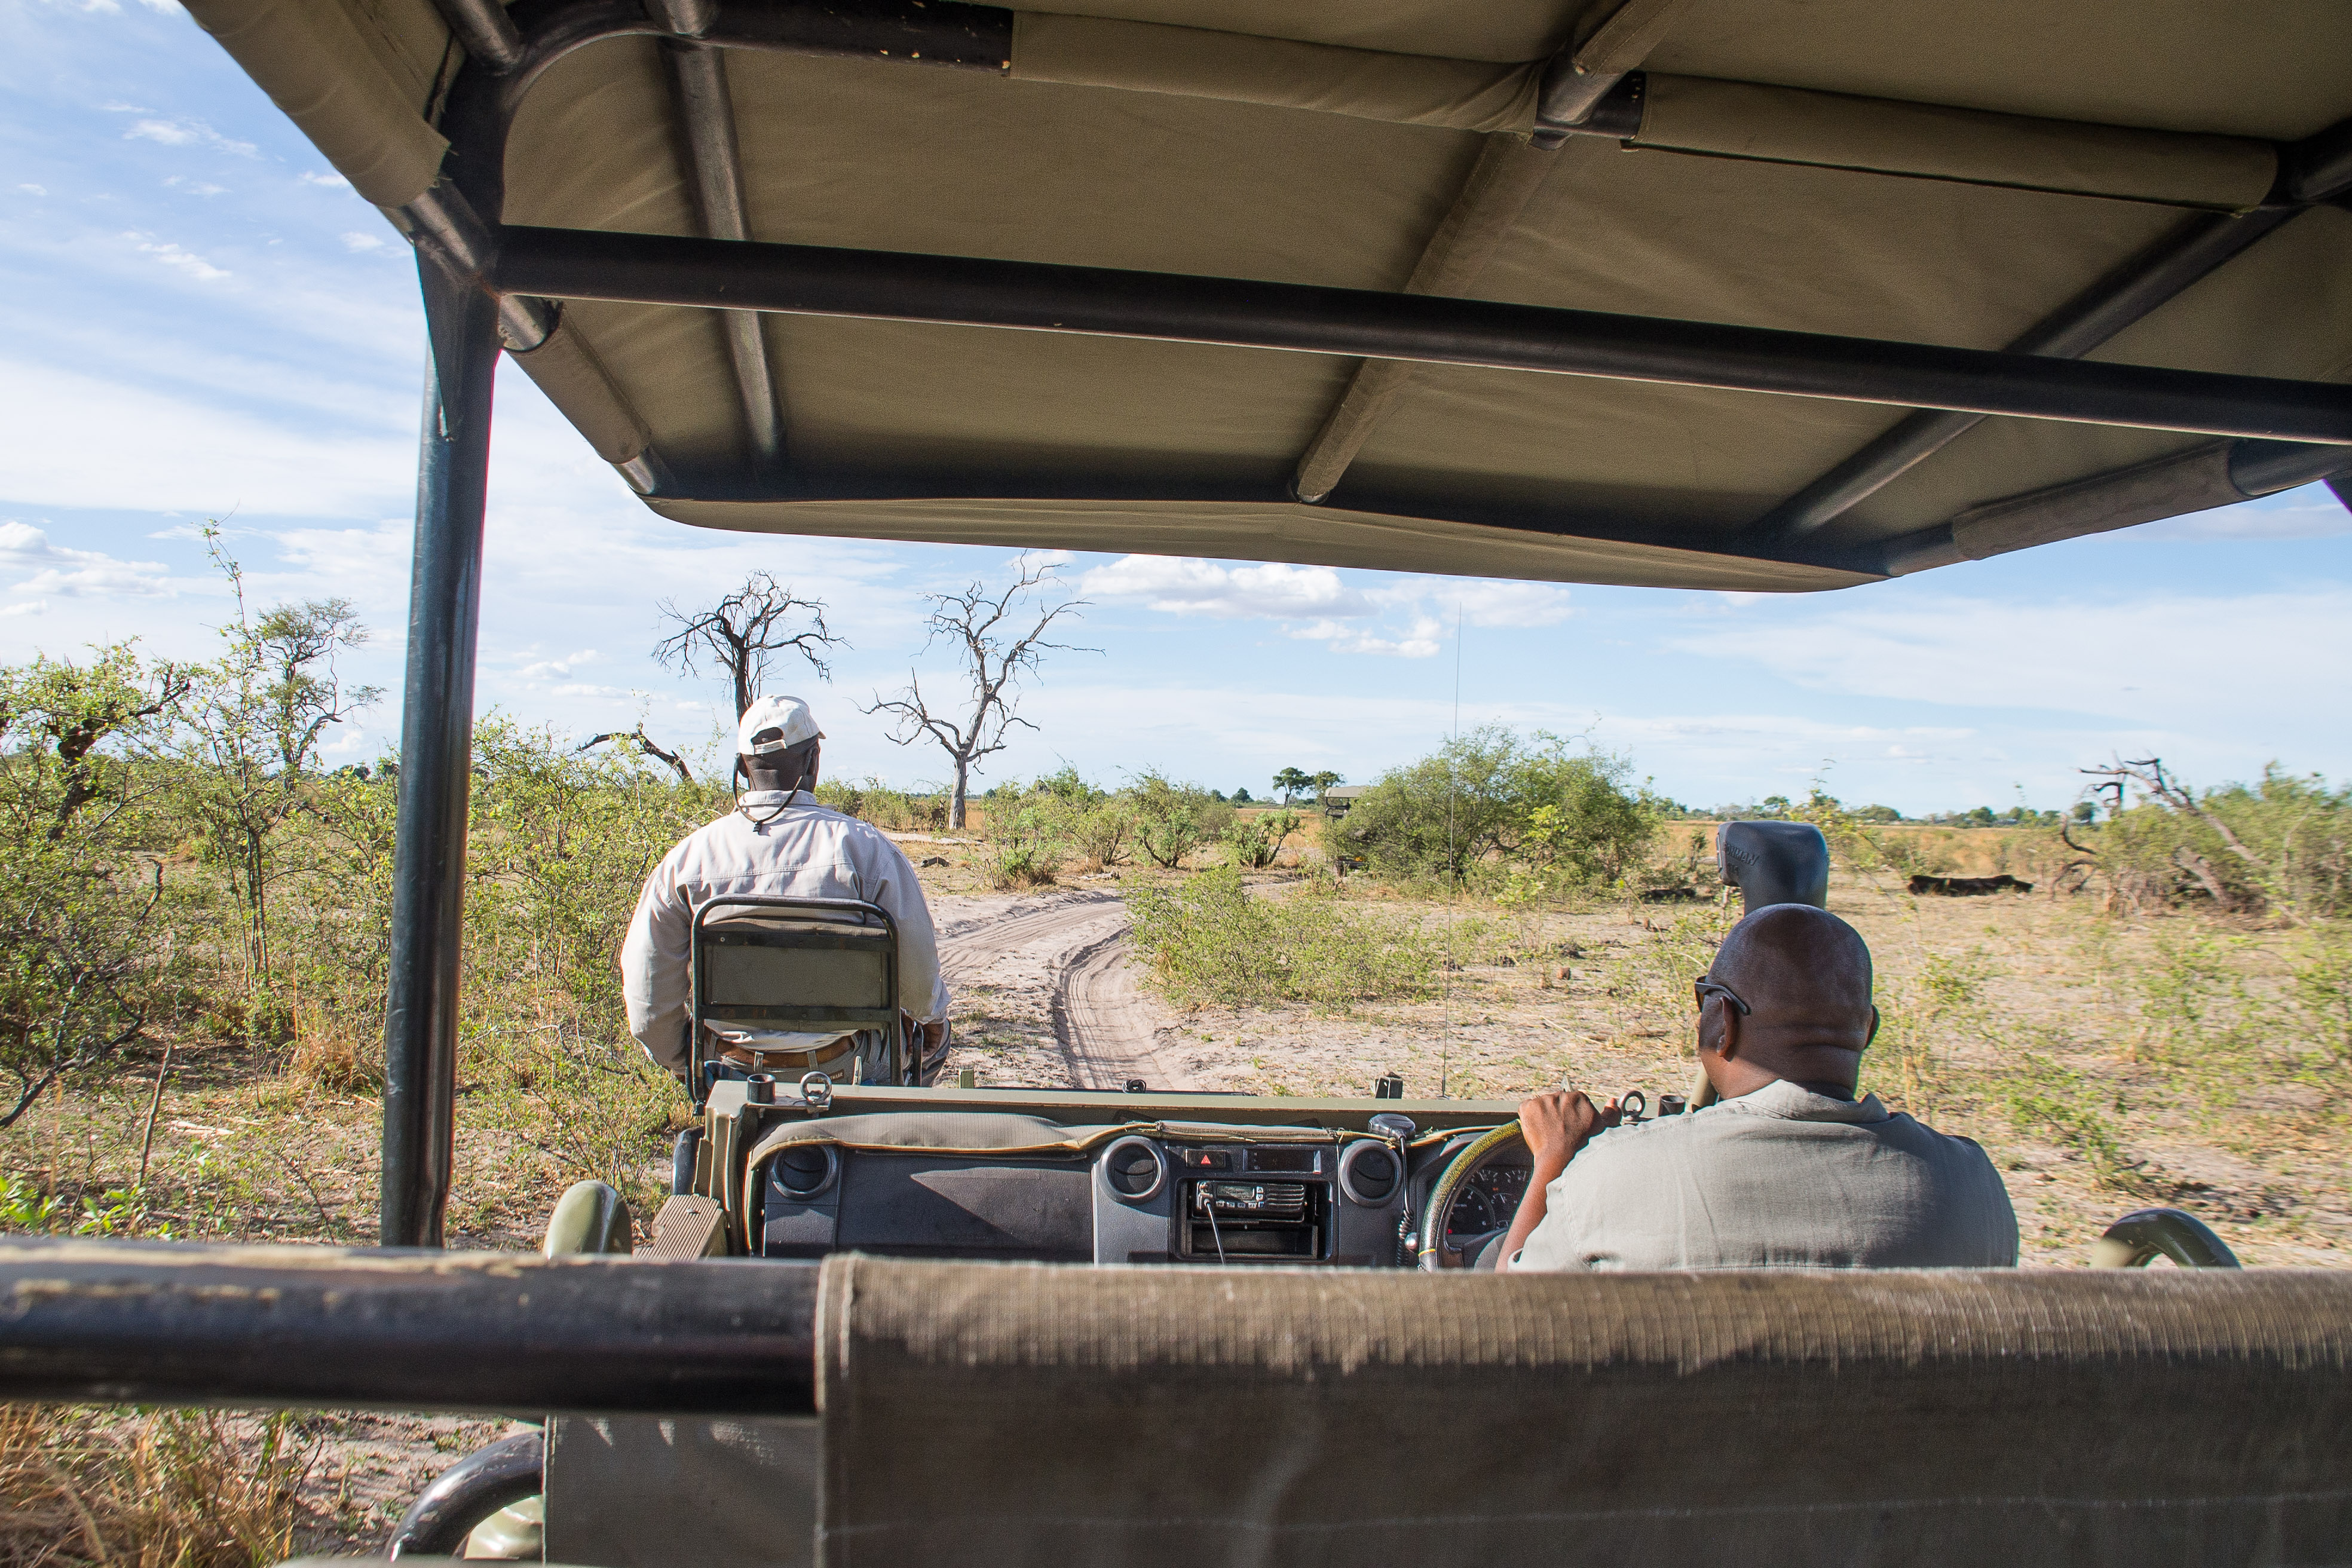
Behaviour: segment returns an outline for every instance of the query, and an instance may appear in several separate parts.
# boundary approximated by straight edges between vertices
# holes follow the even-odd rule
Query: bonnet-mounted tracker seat
[[[916,1068],[898,1005],[898,939],[895,921],[878,906],[859,901],[737,895],[714,900],[697,910],[692,928],[692,1011],[688,1053],[689,1081],[698,1101],[710,1072],[763,1073],[788,1083],[819,1071],[836,1083],[911,1084]]]

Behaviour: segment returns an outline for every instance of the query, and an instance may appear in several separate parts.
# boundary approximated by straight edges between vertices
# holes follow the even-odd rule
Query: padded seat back
[[[898,1038],[898,932],[888,914],[877,906],[848,901],[741,896],[715,900],[696,913],[692,948],[696,1050],[705,1057],[734,1038],[758,1050],[763,1041],[788,1063],[833,1058],[824,1042],[847,1034]]]
[[[2309,1270],[1740,1272],[1550,1276],[963,1264],[837,1255],[824,1262],[817,1331],[823,1463],[818,1560],[832,1568],[926,1563],[1427,1566],[1508,1563],[1959,1564],[2296,1563],[2342,1561],[2352,1529],[2352,1272]]]

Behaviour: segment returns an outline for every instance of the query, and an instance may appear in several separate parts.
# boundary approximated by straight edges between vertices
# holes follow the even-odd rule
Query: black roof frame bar
[[[2254,377],[1423,295],[995,259],[510,226],[500,229],[488,279],[501,293],[1029,330],[1255,348],[1640,381],[2126,426],[2329,444],[2352,444],[2352,385]]]
[[[2196,284],[2313,205],[2333,201],[2352,188],[2352,120],[2281,149],[2279,179],[2266,204],[2242,213],[2195,215],[2095,282],[2008,345],[2009,353],[2066,358],[2084,356]],[[1753,531],[1760,539],[1786,544],[1817,531],[1972,428],[1985,416],[1952,411],[1923,411],[1897,423],[1759,519]]]

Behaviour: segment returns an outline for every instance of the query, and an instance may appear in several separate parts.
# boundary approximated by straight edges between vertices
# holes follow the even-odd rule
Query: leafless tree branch
[[[2159,757],[2136,760],[2121,760],[2108,767],[2079,770],[2086,774],[2109,778],[2120,783],[2126,779],[2137,782],[2153,796],[2171,809],[2189,815],[2213,830],[2229,851],[2257,870],[2268,870],[2264,863],[2241,842],[2221,819],[2206,808],[2191,791],[2168,775]]]
[[[1101,652],[1047,639],[1055,622],[1087,606],[1087,600],[1044,601],[1039,590],[1060,582],[1054,568],[1025,556],[1021,558],[1013,583],[996,595],[976,581],[960,593],[932,595],[925,649],[943,641],[953,647],[970,694],[955,710],[934,711],[913,670],[899,695],[885,700],[878,692],[862,713],[893,718],[892,741],[905,746],[927,736],[948,754],[954,772],[948,826],[964,827],[969,780],[979,760],[1004,749],[1012,727],[1037,728],[1017,714],[1021,677],[1037,670],[1046,651]]]
[[[610,731],[593,736],[576,748],[575,754],[583,753],[600,744],[611,742],[633,742],[646,755],[661,761],[676,771],[683,783],[691,785],[694,781],[688,767],[678,754],[664,748],[650,740],[641,724],[631,731]]]
[[[679,610],[674,601],[663,601],[659,612],[678,628],[656,645],[652,655],[666,668],[674,668],[691,677],[711,664],[730,680],[738,718],[760,694],[775,656],[791,649],[804,658],[821,679],[830,680],[829,652],[850,644],[829,631],[822,600],[801,600],[765,572],[753,572],[740,589],[712,605],[689,613]],[[788,629],[796,612],[805,612],[809,623],[797,632]]]

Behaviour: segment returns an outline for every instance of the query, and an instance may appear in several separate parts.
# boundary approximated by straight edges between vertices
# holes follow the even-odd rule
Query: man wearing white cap
[[[817,784],[822,735],[807,706],[795,697],[755,700],[739,719],[737,766],[751,787],[739,796],[737,811],[692,833],[664,858],[645,885],[621,957],[631,1033],[656,1064],[684,1071],[690,1010],[690,942],[694,912],[717,897],[746,894],[863,900],[886,910],[898,926],[900,1007],[920,1026],[916,1041],[926,1073],[944,1056],[949,997],[940,968],[935,931],[915,870],[897,846],[872,826],[818,805],[808,792]]]

